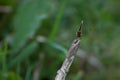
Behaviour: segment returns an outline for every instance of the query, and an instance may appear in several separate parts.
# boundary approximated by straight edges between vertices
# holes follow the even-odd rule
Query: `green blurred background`
[[[79,27],[81,20],[85,21],[82,31],[82,36],[80,46],[74,61],[67,76],[66,80],[120,80],[120,23],[120,0],[0,0],[0,80],[54,80],[58,70],[61,66],[72,43],[75,38],[75,32]]]

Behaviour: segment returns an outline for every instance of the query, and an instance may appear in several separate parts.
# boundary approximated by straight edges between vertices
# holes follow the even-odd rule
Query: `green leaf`
[[[0,58],[2,65],[2,73],[4,77],[6,77],[7,71],[7,58],[6,60],[7,56],[8,48],[8,43],[6,42],[4,42],[4,46],[3,50],[4,51],[0,50]]]
[[[63,52],[63,53],[67,54],[67,50],[62,46],[54,42],[50,41],[46,41],[47,44],[53,48],[54,48]]]
[[[12,5],[15,1],[16,0],[0,0],[0,5]]]
[[[18,75],[14,72],[11,71],[7,74],[9,74],[9,79],[7,80],[24,80],[19,76],[21,75]]]
[[[27,40],[29,38],[34,35],[36,31],[40,26],[42,22],[42,20],[46,18],[47,17],[50,10],[49,9],[48,1],[46,0],[23,0],[23,1],[20,6],[19,6],[15,15],[14,21],[15,31],[15,36],[13,42],[13,48],[19,48],[23,46]]]
[[[35,42],[33,42],[25,48],[21,53],[12,60],[9,62],[8,66],[11,67],[15,65],[15,64],[23,61],[31,55],[33,55],[34,52],[38,46],[39,45]]]
[[[80,71],[75,75],[74,76],[72,80],[81,80],[81,79],[83,75],[84,74]]]
[[[25,80],[30,80],[31,78],[31,74],[34,67],[34,64],[30,64],[32,65],[29,65],[27,71],[26,70],[26,75]]]

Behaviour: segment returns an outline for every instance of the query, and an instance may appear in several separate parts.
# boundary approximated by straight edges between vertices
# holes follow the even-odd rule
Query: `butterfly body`
[[[77,32],[76,33],[76,37],[80,38],[82,35],[82,30],[83,22],[82,20],[79,28]]]

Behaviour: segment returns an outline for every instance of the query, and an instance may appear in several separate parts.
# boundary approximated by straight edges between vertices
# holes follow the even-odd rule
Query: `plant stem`
[[[77,51],[78,47],[80,43],[80,40],[79,39],[75,39],[73,42],[71,47],[65,60],[63,63],[62,67],[59,69],[55,78],[55,80],[65,80],[65,78],[67,74],[67,72],[68,72],[71,65],[74,59],[75,54]]]
[[[49,37],[49,39],[53,41],[55,37],[58,30],[59,25],[62,15],[64,9],[66,4],[66,0],[62,0],[62,4],[61,5],[56,19],[52,29],[51,33]]]

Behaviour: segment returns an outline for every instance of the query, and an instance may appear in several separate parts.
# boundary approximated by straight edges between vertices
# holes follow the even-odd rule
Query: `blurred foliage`
[[[81,42],[79,50],[75,60],[67,76],[67,80],[120,80],[120,36],[119,38],[120,30],[120,0],[64,0],[0,0],[0,80],[54,80],[58,69],[60,68],[63,61],[66,56],[67,50],[69,49],[72,42],[75,37],[75,32],[78,27],[81,20],[85,21],[84,22],[83,33],[83,37],[81,38]]]

